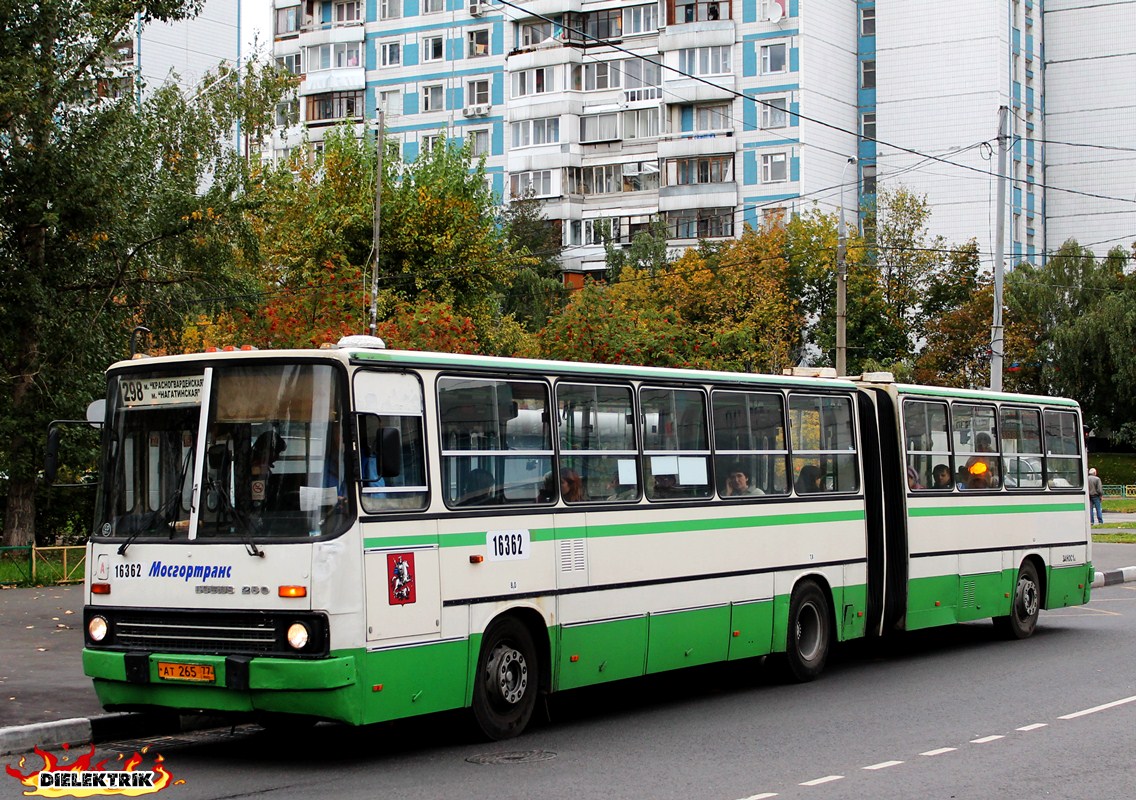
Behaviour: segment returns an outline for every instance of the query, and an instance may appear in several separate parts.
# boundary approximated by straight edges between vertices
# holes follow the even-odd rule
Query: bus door
[[[865,480],[866,522],[868,540],[868,633],[880,635],[896,628],[901,622],[906,609],[907,557],[906,508],[903,480],[904,468],[900,450],[896,404],[885,388],[873,387],[861,388],[857,396],[862,433]]]
[[[440,553],[437,522],[420,516],[428,501],[423,431],[425,422],[422,384],[415,374],[359,370],[354,379],[362,533],[367,642],[414,637],[433,637],[439,635],[441,618]]]

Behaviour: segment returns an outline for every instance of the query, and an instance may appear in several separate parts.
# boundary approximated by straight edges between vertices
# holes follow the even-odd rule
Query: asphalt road
[[[490,744],[473,740],[461,715],[450,714],[364,729],[325,726],[293,734],[267,734],[255,726],[101,745],[95,758],[113,758],[148,746],[180,783],[161,795],[173,798],[285,798],[332,795],[338,798],[571,798],[740,800],[744,798],[985,798],[1007,796],[1086,798],[1134,795],[1136,772],[1130,741],[1136,715],[1136,583],[1096,589],[1090,606],[1044,613],[1036,636],[1020,643],[997,640],[988,621],[904,636],[885,644],[840,647],[823,678],[809,685],[784,685],[773,679],[771,670],[753,663],[678,672],[648,680],[566,693],[550,703],[551,718],[515,741]],[[21,796],[19,783],[0,773],[0,798]],[[1096,560],[1110,560],[1098,545]]]

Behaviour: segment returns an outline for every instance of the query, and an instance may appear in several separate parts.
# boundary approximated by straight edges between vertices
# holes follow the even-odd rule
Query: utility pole
[[[994,265],[994,296],[991,335],[990,389],[994,391],[1002,391],[1002,381],[1004,346],[1004,333],[1002,316],[1003,294],[1005,212],[1006,202],[1006,168],[1009,139],[1009,108],[1001,105],[999,113],[998,154],[997,168],[996,219]]]
[[[371,287],[370,320],[369,329],[370,335],[375,336],[377,332],[377,296],[379,279],[380,249],[381,195],[381,184],[384,171],[385,127],[384,111],[381,107],[377,109],[377,122],[378,126],[376,143],[377,159],[373,224],[373,245],[374,257]]]
[[[846,237],[844,198],[844,180],[848,166],[856,164],[856,157],[848,157],[841,175],[841,197],[838,230],[837,261],[837,296],[836,327],[836,370],[839,377],[847,374],[847,346],[846,339],[847,305]]]

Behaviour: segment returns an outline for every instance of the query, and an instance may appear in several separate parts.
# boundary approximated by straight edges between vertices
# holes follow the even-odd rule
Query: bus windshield
[[[340,532],[348,523],[352,491],[343,447],[345,414],[335,368],[319,364],[217,366],[195,374],[148,373],[114,376],[110,385],[106,458],[96,533],[108,537],[188,539],[227,537],[237,540],[320,536]],[[202,423],[201,403],[208,402],[208,413]]]

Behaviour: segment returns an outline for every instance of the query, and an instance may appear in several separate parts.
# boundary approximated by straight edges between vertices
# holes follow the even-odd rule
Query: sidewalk
[[[46,748],[168,733],[192,726],[197,719],[126,713],[109,714],[100,707],[90,679],[83,674],[81,659],[83,643],[82,621],[83,587],[78,585],[20,589],[0,589],[0,619],[4,624],[4,656],[0,664],[0,756],[29,751],[36,745]],[[1123,566],[1136,563],[1136,545],[1096,543],[1093,547],[1093,558],[1097,571],[1094,587],[1136,580],[1136,566]]]

